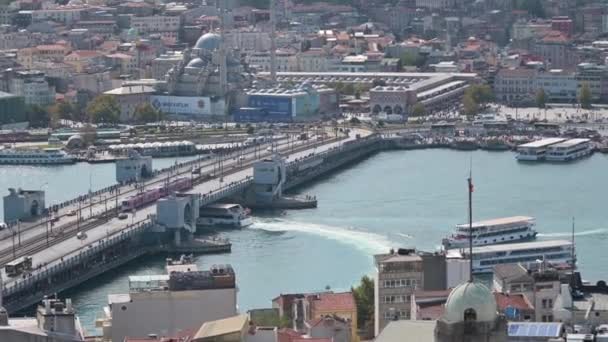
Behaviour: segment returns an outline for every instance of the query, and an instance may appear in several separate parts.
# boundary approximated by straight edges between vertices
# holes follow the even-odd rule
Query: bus
[[[12,277],[16,276],[24,272],[24,271],[28,271],[32,269],[32,256],[24,256],[10,262],[5,265],[5,271],[8,277]]]

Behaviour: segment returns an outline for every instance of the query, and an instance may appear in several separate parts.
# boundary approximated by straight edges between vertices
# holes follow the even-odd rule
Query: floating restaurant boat
[[[443,240],[442,243],[445,249],[461,248],[468,247],[471,236],[472,234],[472,240],[473,246],[482,246],[505,243],[509,243],[527,241],[535,239],[537,234],[534,228],[535,224],[534,218],[525,216],[516,216],[473,222],[471,226],[468,224],[457,224],[455,233],[451,236]]]
[[[559,143],[563,142],[567,139],[561,138],[547,138],[543,139],[520,145],[516,148],[518,153],[516,157],[517,161],[540,161],[545,160],[546,153],[549,146]]]
[[[76,158],[57,148],[48,148],[44,149],[4,149],[0,150],[0,164],[25,165],[53,165],[72,164],[76,162]]]
[[[550,240],[546,241],[539,241],[476,247],[472,248],[473,260],[473,273],[492,273],[495,265],[504,264],[514,264],[521,263],[524,267],[528,267],[543,260],[553,264],[562,264],[571,266],[574,261],[573,246],[571,241],[563,240]],[[448,258],[470,258],[468,249],[452,250],[448,251]]]
[[[572,139],[559,143],[548,146],[546,154],[546,161],[565,162],[571,161],[582,158],[591,154],[592,152],[592,147],[590,139]]]

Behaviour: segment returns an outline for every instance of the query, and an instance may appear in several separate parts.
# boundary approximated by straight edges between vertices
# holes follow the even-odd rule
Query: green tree
[[[412,111],[412,115],[416,117],[424,116],[426,112],[426,110],[423,104],[421,103],[417,103],[413,106]]]
[[[65,119],[74,120],[75,112],[75,108],[71,103],[64,101],[60,101],[55,104],[49,108],[49,112],[51,116],[60,119]]]
[[[360,124],[360,120],[356,117],[352,116],[350,120],[349,119],[350,124],[356,125]]]
[[[592,96],[590,88],[588,84],[584,83],[581,88],[580,94],[579,97],[579,102],[582,108],[586,109],[590,109],[592,107],[591,103],[592,99]]]
[[[250,126],[248,127],[247,128],[246,133],[250,135],[254,133],[254,127]]]
[[[367,276],[363,276],[360,281],[359,285],[351,289],[353,293],[357,309],[357,326],[364,331],[366,331],[368,336],[373,334],[374,308],[374,284],[373,279]]]
[[[426,56],[418,53],[410,52],[403,54],[400,59],[401,65],[402,66],[410,66],[423,67],[426,63]]]
[[[470,116],[477,114],[478,110],[479,110],[479,106],[475,99],[472,95],[465,92],[465,94],[463,97],[463,106],[465,115]]]
[[[88,146],[94,144],[94,143],[96,139],[96,128],[89,124],[86,124],[81,128],[79,133],[83,138],[84,143]]]
[[[48,127],[50,121],[50,117],[49,112],[45,108],[38,105],[29,105],[26,109],[25,113],[26,115],[26,119],[32,127]]]
[[[537,91],[536,98],[536,103],[538,108],[542,108],[541,109],[546,107],[546,94],[543,88],[541,88]]]
[[[143,124],[153,122],[157,122],[162,120],[162,113],[154,108],[153,106],[148,103],[144,103],[137,106],[134,111],[134,118],[137,123]]]
[[[86,109],[87,114],[90,122],[99,123],[115,123],[119,122],[120,116],[120,108],[116,100],[113,96],[105,95],[100,95],[93,99],[89,104]]]

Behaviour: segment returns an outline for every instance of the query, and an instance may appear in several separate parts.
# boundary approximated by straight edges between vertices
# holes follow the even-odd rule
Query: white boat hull
[[[197,226],[207,227],[228,228],[235,228],[237,229],[244,228],[251,225],[253,222],[250,217],[240,218],[217,218],[201,217],[197,219]]]

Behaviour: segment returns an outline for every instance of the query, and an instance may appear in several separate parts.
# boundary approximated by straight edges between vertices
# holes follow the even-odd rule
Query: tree
[[[71,103],[64,101],[60,101],[53,105],[54,106],[49,107],[49,111],[50,115],[55,117],[59,119],[63,119],[74,120],[74,116],[75,110],[74,105],[73,107]]]
[[[545,92],[543,88],[540,88],[537,93],[536,96],[536,103],[538,108],[542,108],[541,109],[546,107],[546,96]]]
[[[417,103],[413,106],[412,111],[412,115],[416,117],[424,116],[426,112],[426,110],[423,104],[421,103]]]
[[[379,86],[386,86],[386,82],[384,80],[380,79],[374,79],[372,83],[373,88],[374,87]]]
[[[247,130],[246,133],[250,135],[254,133],[254,127],[250,126],[248,128],[247,126]]]
[[[153,106],[148,103],[144,103],[137,106],[134,111],[134,118],[137,123],[143,124],[153,122],[157,122],[162,120],[162,113],[154,108]]]
[[[357,309],[357,323],[358,327],[367,332],[368,335],[373,333],[374,309],[374,282],[369,276],[363,276],[360,281],[359,285],[351,289],[354,297]]]
[[[464,111],[465,115],[470,116],[477,114],[479,108],[478,104],[472,95],[465,92],[465,94],[463,98],[463,103]]]
[[[31,105],[26,108],[25,115],[26,113],[26,119],[32,127],[48,127],[50,118],[48,111],[44,108],[38,105]]]
[[[591,91],[588,84],[584,83],[581,88],[580,94],[579,97],[579,102],[582,108],[586,109],[590,109],[592,106],[591,107],[592,96]]]
[[[91,145],[95,142],[96,138],[96,128],[89,124],[85,124],[80,130],[80,134],[82,137],[84,142],[87,146]]]
[[[357,118],[353,116],[354,117],[351,117],[350,121],[349,119],[350,124],[356,125],[360,124],[360,120]]]
[[[96,123],[117,123],[120,118],[120,108],[116,100],[113,96],[105,95],[100,95],[93,99],[89,104],[86,109],[89,121]]]
[[[400,59],[402,67],[403,66],[410,66],[423,67],[426,63],[426,56],[424,55],[419,54],[419,53],[408,52],[404,54],[403,54]]]

